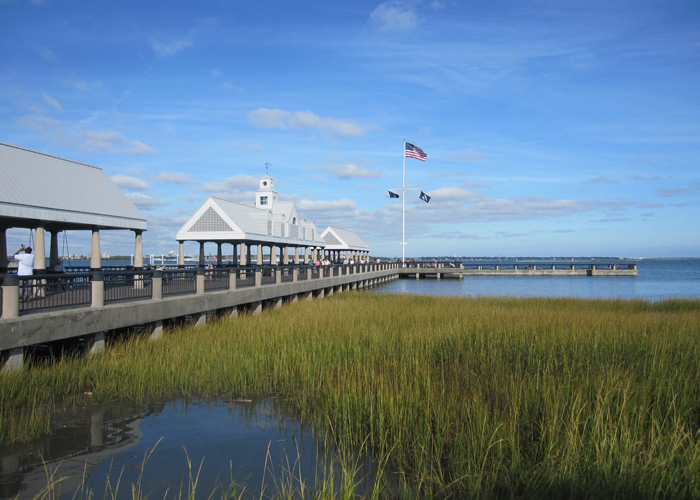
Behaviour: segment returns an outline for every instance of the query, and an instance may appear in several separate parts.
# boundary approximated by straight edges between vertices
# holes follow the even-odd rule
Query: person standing
[[[32,253],[32,248],[22,246],[13,256],[13,260],[18,261],[18,276],[29,276],[33,275],[33,268],[35,256]],[[20,301],[29,299],[32,295],[32,287],[33,283],[32,280],[27,279],[21,280],[20,289]]]

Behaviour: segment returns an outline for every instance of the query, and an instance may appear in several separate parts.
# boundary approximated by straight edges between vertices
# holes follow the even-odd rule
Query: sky
[[[406,256],[543,256],[700,257],[700,3],[693,1],[363,1],[139,1],[101,2],[0,0],[0,141],[101,167],[148,218],[143,251],[158,254],[177,248],[175,233],[211,195],[251,203],[267,162],[281,199],[296,201],[300,217],[313,221],[320,232],[329,225],[355,231],[377,256],[401,257],[403,200],[406,220]],[[131,232],[103,231],[102,252],[133,254],[134,238]],[[405,158],[406,199],[389,199],[388,190],[402,188],[403,140],[424,149],[428,161]],[[89,252],[89,233],[69,230],[67,240],[72,253]],[[9,229],[8,252],[29,241],[29,230]],[[197,253],[197,244],[187,243],[186,253]],[[421,190],[431,197],[428,204],[418,198]]]

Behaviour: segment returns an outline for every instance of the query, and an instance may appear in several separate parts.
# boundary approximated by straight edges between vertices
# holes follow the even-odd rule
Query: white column
[[[178,244],[178,258],[177,265],[180,266],[184,266],[184,241],[179,241]]]
[[[34,262],[34,270],[37,271],[37,274],[41,274],[45,273],[46,268],[45,257],[45,252],[44,227],[37,227],[35,230],[35,242],[34,240],[35,247],[33,250],[35,255]]]
[[[258,244],[257,247],[257,265],[263,265],[263,246],[262,244]]]
[[[288,246],[284,246],[283,249],[283,263],[284,265],[288,265],[289,263],[289,248]]]
[[[298,265],[300,260],[299,251],[299,247],[294,247],[294,262],[297,266]]]
[[[247,247],[246,243],[242,242],[240,244],[240,265],[242,266],[246,266],[247,264]]]
[[[100,239],[99,234],[99,229],[92,229],[91,254],[91,269],[101,269]]]
[[[270,265],[277,265],[277,246],[275,245],[271,245],[270,248]]]
[[[143,230],[134,230],[135,236],[134,259],[134,268],[143,268],[143,255],[142,236]]]

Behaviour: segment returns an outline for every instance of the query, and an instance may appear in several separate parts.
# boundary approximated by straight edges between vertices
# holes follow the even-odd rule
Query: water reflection
[[[139,404],[131,402],[68,409],[56,419],[56,429],[51,434],[32,443],[1,448],[0,494],[2,498],[31,499],[47,485],[47,472],[57,471],[53,480],[61,480],[56,498],[87,498],[89,490],[97,498],[102,498],[107,484],[113,489],[119,484],[117,498],[132,498],[131,485],[140,482],[142,494],[155,498],[174,498],[187,495],[190,476],[199,474],[197,498],[208,498],[217,485],[225,490],[233,479],[246,486],[244,497],[259,496],[261,489],[268,494],[282,481],[291,482],[296,489],[301,479],[312,487],[337,457],[333,447],[318,441],[308,427],[300,423],[293,408],[286,401],[268,398],[251,402],[186,400]],[[367,492],[373,486],[371,461],[366,455],[357,459],[359,490]],[[334,484],[339,484],[338,466],[335,462]],[[144,456],[150,455],[144,467]]]

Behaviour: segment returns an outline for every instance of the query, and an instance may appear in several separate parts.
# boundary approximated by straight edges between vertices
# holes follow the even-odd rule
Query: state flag
[[[432,198],[422,191],[419,197],[419,198],[427,203],[431,200],[430,199]]]
[[[391,191],[388,191],[390,198],[400,198],[399,194],[395,193]]]

